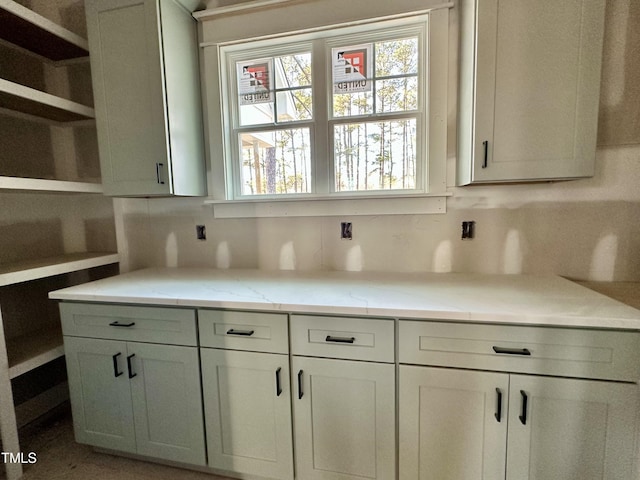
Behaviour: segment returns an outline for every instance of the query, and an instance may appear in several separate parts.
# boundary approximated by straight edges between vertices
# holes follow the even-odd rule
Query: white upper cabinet
[[[174,195],[197,196],[206,195],[206,183],[196,24],[187,8],[174,0],[86,0],[86,10],[102,177],[105,194],[116,196],[159,196]]]
[[[593,175],[595,155],[604,23],[605,0],[576,0],[559,2],[555,0],[461,0],[461,56],[460,75],[457,184],[533,181],[587,177]]]

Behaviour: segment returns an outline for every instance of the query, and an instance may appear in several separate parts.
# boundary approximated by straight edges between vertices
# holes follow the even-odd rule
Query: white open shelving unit
[[[119,259],[118,254],[78,253],[57,257],[19,262],[8,264],[0,265],[0,287],[36,280],[95,267],[117,263]],[[59,324],[36,331],[28,333],[6,341],[9,369],[9,377],[12,379],[29,371],[64,355],[61,329]]]
[[[64,352],[61,329],[57,316],[49,311],[47,300],[41,298],[45,289],[65,287],[65,282],[76,283],[92,276],[90,269],[101,267],[108,269],[98,275],[112,274],[119,261],[119,254],[112,252],[82,252],[16,261],[0,263],[0,399],[0,430],[3,452],[20,453],[18,428],[68,398],[68,388],[65,381],[15,407],[11,399],[13,394],[11,381],[63,356]],[[54,67],[63,67],[86,61],[89,51],[87,40],[13,0],[0,0],[0,45],[15,51],[17,55],[27,55]],[[94,124],[94,108],[0,77],[0,113],[13,122],[31,121],[53,127],[82,126]],[[101,184],[79,180],[34,178],[0,174],[0,194],[20,195],[20,198],[30,198],[35,194],[44,194],[45,207],[59,196],[76,195],[100,195],[104,192]],[[18,463],[5,463],[6,479],[17,480],[22,476],[22,466]],[[16,211],[15,222],[22,221]],[[89,219],[80,217],[80,225]],[[65,0],[54,0],[61,6]],[[109,234],[113,225],[106,227]],[[28,303],[38,304],[35,308]]]

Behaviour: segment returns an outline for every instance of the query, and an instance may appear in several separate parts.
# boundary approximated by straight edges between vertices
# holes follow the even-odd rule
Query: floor
[[[53,417],[37,425],[27,427],[21,431],[21,449],[25,456],[29,452],[36,452],[37,463],[24,466],[23,480],[56,480],[60,479],[81,480],[227,480],[218,476],[175,468],[94,452],[91,447],[75,443],[70,412],[68,407],[62,409]]]

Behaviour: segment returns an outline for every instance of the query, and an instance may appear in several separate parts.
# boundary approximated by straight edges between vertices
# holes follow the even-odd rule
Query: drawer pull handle
[[[345,343],[353,344],[355,341],[355,337],[337,337],[329,335],[327,335],[325,340],[326,342]]]
[[[300,370],[298,373],[298,399],[302,399],[303,397],[303,370]]]
[[[520,421],[521,421],[522,425],[526,425],[527,417],[527,411],[528,397],[525,391],[520,389],[520,393],[522,398],[522,413],[519,417]]]
[[[256,332],[253,330],[240,330],[230,329],[226,332],[228,336],[229,335],[249,336],[251,336]]]
[[[138,375],[135,373],[133,373],[132,363],[131,361],[135,354],[132,354],[127,357],[127,359],[128,375],[129,379],[136,377]]]
[[[126,324],[119,323],[118,321],[115,321],[111,323],[108,325],[115,327],[131,327],[135,325],[135,322],[131,322]]]
[[[501,354],[518,355],[527,356],[531,356],[531,351],[526,348],[520,348],[522,349],[514,348],[507,348],[495,346],[493,346],[493,349],[495,353]]]
[[[114,377],[118,377],[122,375],[123,373],[122,371],[118,371],[118,358],[121,354],[121,352],[117,353],[112,356],[113,362]]]
[[[500,423],[501,422],[502,408],[502,393],[500,389],[496,387],[497,401],[497,407],[495,415],[496,420]]]
[[[276,379],[276,392],[278,397],[282,394],[283,390],[282,390],[280,374],[281,374],[281,367],[278,367],[275,373]]]

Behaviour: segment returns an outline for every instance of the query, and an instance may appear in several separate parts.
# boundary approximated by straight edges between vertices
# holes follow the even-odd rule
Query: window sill
[[[213,205],[214,218],[250,218],[273,217],[299,217],[332,216],[422,214],[446,214],[446,197],[452,195],[448,193],[430,195],[409,195],[395,196],[391,195],[336,197],[327,198],[281,199],[216,200],[210,199],[203,203]]]

